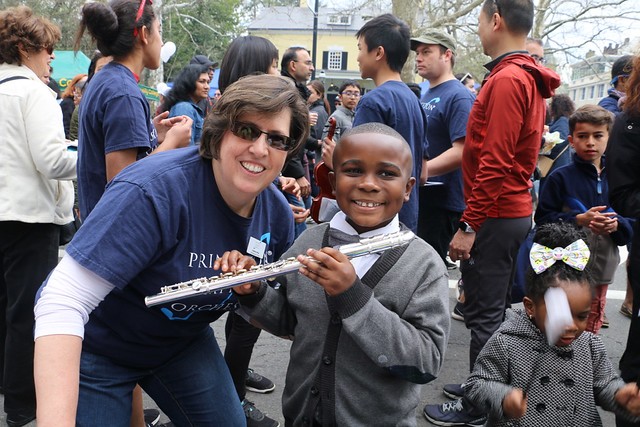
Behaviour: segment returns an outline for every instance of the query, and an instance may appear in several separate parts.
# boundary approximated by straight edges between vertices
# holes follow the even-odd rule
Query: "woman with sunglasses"
[[[254,346],[259,337],[261,330],[248,322],[237,313],[233,312],[228,315],[225,327],[226,344],[224,354],[236,391],[246,417],[247,427],[277,427],[279,422],[270,418],[255,407],[254,403],[246,398],[247,389],[260,393],[268,393],[274,390],[275,386],[272,381],[249,368],[251,358]],[[235,39],[228,47],[222,60],[219,78],[219,89],[223,95],[229,86],[244,76],[263,73],[278,76],[277,64],[279,55],[276,47],[267,39],[257,36],[242,36]],[[300,189],[294,178],[289,178],[297,187],[298,197]]]
[[[175,117],[183,115],[192,119],[193,123],[191,133],[190,145],[194,145],[200,142],[205,113],[198,105],[200,101],[207,99],[209,92],[209,86],[210,80],[208,72],[208,67],[200,64],[191,64],[183,68],[173,82],[173,86],[167,95],[161,109],[163,111],[169,111],[169,117]]]
[[[229,290],[147,308],[143,297],[158,293],[163,286],[221,273],[211,270],[217,255],[234,249],[252,253],[260,264],[276,261],[293,241],[293,221],[283,195],[272,185],[287,157],[295,153],[308,136],[308,110],[290,82],[274,76],[249,76],[228,87],[206,119],[200,146],[154,155],[135,163],[113,179],[105,193],[67,248],[67,253],[44,286],[36,306],[35,374],[37,387],[39,426],[91,426],[109,420],[109,426],[128,426],[131,409],[131,392],[138,383],[175,425],[244,426],[246,421],[228,370],[209,324],[227,311],[237,309],[236,296]]]
[[[12,427],[25,425],[35,418],[35,392],[33,380],[33,302],[38,288],[58,261],[60,226],[72,220],[73,192],[66,193],[69,197],[61,198],[61,188],[75,178],[76,152],[68,151],[65,141],[61,109],[57,103],[55,93],[44,84],[50,77],[50,63],[54,58],[53,49],[61,35],[59,28],[45,18],[35,16],[27,6],[19,6],[0,11],[0,144],[0,237],[0,354],[0,385],[4,400],[7,424]]]
[[[163,44],[159,30],[160,24],[155,14],[150,0],[114,0],[107,4],[98,2],[85,4],[82,9],[80,26],[75,42],[75,50],[79,49],[85,30],[89,33],[103,55],[112,56],[113,60],[92,78],[83,96],[79,111],[78,150],[78,196],[81,215],[84,220],[93,209],[103,193],[105,187],[124,167],[154,152],[164,151],[189,144],[192,121],[184,116],[167,119],[168,111],[155,117],[152,123],[149,104],[138,86],[140,76],[145,68],[155,70],[161,65],[160,51]]]

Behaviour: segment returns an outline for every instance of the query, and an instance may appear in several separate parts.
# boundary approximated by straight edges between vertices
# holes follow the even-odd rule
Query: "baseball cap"
[[[632,68],[633,56],[631,55],[624,55],[616,60],[613,64],[611,70],[611,77],[613,78],[621,76],[625,76],[630,74]]]
[[[217,68],[218,66],[219,65],[217,61],[211,61],[207,56],[203,55],[196,55],[190,60],[189,64],[194,64],[203,65],[210,68]]]
[[[439,30],[428,30],[419,36],[420,37],[411,38],[411,49],[414,50],[417,48],[418,44],[435,44],[440,45],[452,51],[455,56],[456,52],[456,42],[451,35]]]

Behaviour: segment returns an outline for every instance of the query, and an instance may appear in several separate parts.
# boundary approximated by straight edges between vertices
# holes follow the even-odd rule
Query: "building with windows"
[[[568,87],[568,94],[572,99],[577,107],[588,104],[597,104],[601,99],[607,95],[607,91],[610,87],[611,73],[612,64],[622,55],[599,55],[591,57],[572,65],[571,82]]]
[[[576,63],[571,65],[571,82],[568,86],[568,94],[572,99],[577,107],[588,104],[596,104],[607,95],[607,91],[611,87],[610,83],[611,79],[611,69],[614,62],[623,55],[630,54],[630,39],[626,38],[622,45],[617,44],[614,46],[611,44],[603,49],[601,55],[596,55],[592,50],[587,54],[585,59]]]
[[[346,80],[357,80],[366,90],[374,87],[373,80],[361,80],[357,59],[358,54],[356,32],[369,20],[378,14],[349,11],[343,11],[322,7],[318,15],[316,70],[315,77],[324,82],[328,97],[331,103],[340,85]],[[300,7],[289,7],[285,6],[264,8],[256,18],[249,25],[247,29],[249,34],[267,38],[278,48],[280,55],[288,48],[294,46],[302,46],[312,51],[314,13],[310,7],[302,0]]]

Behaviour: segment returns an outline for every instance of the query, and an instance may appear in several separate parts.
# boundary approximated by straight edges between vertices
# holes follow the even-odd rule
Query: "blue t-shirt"
[[[196,104],[191,101],[183,101],[175,104],[170,110],[169,117],[174,117],[182,115],[188,116],[193,120],[190,144],[191,145],[199,144],[201,137],[204,120],[204,114],[200,108]]]
[[[353,122],[353,127],[366,123],[375,122],[386,124],[401,134],[409,144],[412,150],[414,165],[412,174],[418,181],[422,170],[422,162],[428,146],[426,134],[427,119],[418,99],[405,83],[398,81],[388,81],[366,93],[357,105]],[[414,185],[409,201],[404,204],[399,214],[400,221],[413,231],[417,232],[418,206],[418,185]]]
[[[158,294],[160,287],[218,274],[211,268],[217,256],[234,249],[246,254],[250,243],[259,248],[263,247],[262,256],[255,259],[259,264],[276,261],[294,240],[292,212],[281,193],[272,184],[258,196],[251,219],[239,216],[230,209],[221,196],[212,173],[211,162],[199,156],[197,147],[188,147],[150,156],[127,167],[109,184],[106,191],[67,249],[68,254],[79,263],[117,287],[92,313],[86,326],[83,348],[129,366],[149,368],[166,362],[226,311],[237,309],[237,299],[230,289],[147,308],[143,297]]]
[[[77,165],[79,206],[83,220],[91,212],[104,192],[107,180],[105,155],[112,152],[134,148],[138,149],[138,159],[143,158],[157,146],[157,133],[152,123],[149,104],[140,90],[133,74],[129,69],[119,63],[111,62],[91,79],[83,96],[79,111],[78,148],[78,161]]]
[[[422,98],[421,103],[426,113],[428,122],[427,133],[429,144],[428,150],[429,158],[433,159],[452,147],[452,142],[465,137],[467,122],[475,97],[459,80],[453,79],[429,88]],[[435,206],[452,211],[461,212],[465,210],[461,167],[454,171],[437,177],[430,177],[429,181],[444,182],[442,196],[429,201],[429,205]]]

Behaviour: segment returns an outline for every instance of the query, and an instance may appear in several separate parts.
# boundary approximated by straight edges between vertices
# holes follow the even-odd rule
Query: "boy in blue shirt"
[[[608,206],[608,185],[605,168],[605,152],[611,127],[613,123],[613,115],[602,107],[591,105],[586,105],[578,109],[569,119],[570,134],[567,139],[575,151],[572,158],[572,163],[556,170],[549,175],[541,192],[538,206],[535,216],[536,224],[560,221],[573,222],[587,230],[589,237],[592,254],[590,268],[596,287],[586,330],[597,334],[603,323],[607,288],[612,281],[619,262],[618,246],[627,244],[632,236],[632,225],[630,220],[615,213]]]
[[[370,254],[350,260],[333,246],[407,229],[398,221],[398,213],[409,198],[416,180],[411,176],[412,160],[410,148],[399,133],[382,124],[370,123],[350,129],[344,133],[334,152],[331,180],[340,210],[331,221],[306,230],[280,259],[297,255],[303,266],[298,272],[277,278],[281,285],[277,290],[264,284],[254,283],[234,287],[243,308],[257,324],[277,336],[293,338],[283,398],[283,412],[287,425],[416,425],[415,411],[420,397],[420,385],[435,379],[442,364],[449,333],[448,297],[446,268],[433,248],[417,236],[406,245],[390,249],[381,254]],[[226,253],[216,263],[223,271],[232,268],[247,268],[252,262],[236,253]],[[320,262],[314,262],[299,254],[305,254]]]
[[[357,58],[362,78],[371,78],[377,87],[363,96],[356,109],[352,127],[371,122],[382,123],[396,130],[409,144],[413,157],[412,176],[417,178],[421,176],[427,144],[426,136],[427,118],[417,98],[409,88],[401,79],[401,72],[410,52],[410,29],[406,23],[390,14],[383,14],[369,21],[356,33],[359,53]],[[417,233],[418,209],[418,186],[413,186],[410,199],[405,204],[400,212],[400,221],[413,231]],[[331,165],[330,160],[323,156],[324,161]]]

